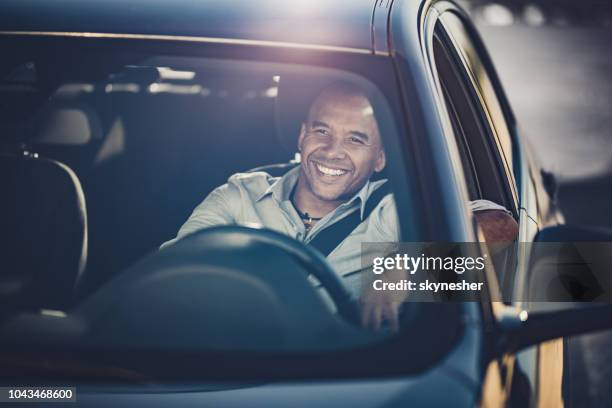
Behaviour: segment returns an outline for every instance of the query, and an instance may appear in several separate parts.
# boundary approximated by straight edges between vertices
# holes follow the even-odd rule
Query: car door
[[[529,248],[538,230],[535,214],[536,204],[534,188],[523,148],[517,136],[513,117],[486,51],[468,18],[452,4],[440,2],[435,4],[436,21],[430,48],[435,73],[438,79],[438,91],[444,99],[449,123],[456,140],[470,200],[485,199],[502,204],[512,212],[519,225],[519,236],[516,244],[496,257],[494,264],[498,281],[506,306],[527,310],[529,305],[525,302],[527,268],[529,263]],[[524,351],[499,362],[502,377],[506,375],[507,396],[511,405],[520,404],[547,406],[561,404],[562,342],[557,340]]]

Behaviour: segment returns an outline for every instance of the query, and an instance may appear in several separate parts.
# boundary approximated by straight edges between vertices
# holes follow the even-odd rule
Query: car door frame
[[[505,126],[512,141],[512,173],[505,168],[508,182],[512,186],[512,174],[517,182],[513,192],[516,202],[516,213],[519,219],[519,234],[517,250],[517,265],[512,278],[512,294],[514,302],[510,308],[521,310],[529,308],[529,304],[524,302],[527,289],[528,270],[530,254],[530,246],[539,229],[537,221],[539,212],[533,170],[530,166],[529,158],[523,144],[518,136],[518,129],[507,99],[487,51],[475,28],[465,13],[453,3],[444,0],[432,3],[431,9],[435,15],[433,26],[439,20],[444,25],[444,14],[452,13],[459,18],[464,33],[455,33],[450,26],[443,26],[450,36],[466,37],[475,51],[475,56],[483,66],[490,88],[483,92],[482,84],[478,83],[477,75],[465,50],[459,49],[464,45],[455,37],[453,46],[461,55],[463,70],[469,75],[465,78],[476,94],[478,103],[487,116],[499,154],[504,155],[502,148],[495,130],[497,126]],[[540,379],[543,367],[547,367],[543,360],[543,356],[547,356],[547,363],[551,363],[563,353],[561,341],[552,341],[525,350],[514,356],[506,356],[512,359],[504,362],[507,366],[501,368],[507,373],[519,368],[514,361],[520,361],[522,366],[527,366],[527,377],[533,391],[530,402],[539,405],[548,404],[541,396],[550,393],[542,389]],[[502,119],[505,123],[498,124],[493,122],[495,115],[491,114],[488,102],[491,98],[495,98],[503,115]],[[552,399],[561,398],[561,372],[558,367],[555,374],[559,377],[554,389]],[[496,308],[502,312],[509,307]],[[509,399],[511,389],[506,390]],[[513,378],[508,378],[506,383],[510,383]],[[487,96],[486,91],[494,93]]]

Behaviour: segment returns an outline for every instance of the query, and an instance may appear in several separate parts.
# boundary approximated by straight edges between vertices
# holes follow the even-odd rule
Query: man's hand
[[[392,331],[397,332],[399,329],[398,314],[400,303],[384,294],[378,293],[372,294],[373,289],[369,288],[362,295],[359,302],[361,313],[361,323],[364,328],[375,330],[379,330],[382,326],[383,322],[387,322]]]
[[[407,298],[407,293],[403,291],[380,290],[376,290],[369,284],[362,293],[359,302],[361,314],[361,323],[364,328],[375,330],[379,330],[386,322],[393,332],[399,331],[399,308],[402,303]],[[386,282],[399,282],[403,279],[407,279],[408,273],[402,270],[387,271],[380,277]]]

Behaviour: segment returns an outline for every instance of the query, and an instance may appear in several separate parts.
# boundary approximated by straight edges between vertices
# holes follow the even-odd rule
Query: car
[[[3,237],[0,326],[2,381],[6,387],[72,387],[80,406],[182,405],[255,406],[560,406],[574,401],[572,371],[564,357],[568,337],[612,327],[609,305],[561,308],[545,302],[539,286],[556,275],[542,275],[533,265],[545,258],[534,249],[543,241],[612,241],[609,232],[565,225],[556,205],[554,176],[540,169],[521,134],[490,57],[468,15],[454,1],[362,0],[276,2],[161,0],[144,4],[135,0],[72,2],[24,0],[3,2],[0,18],[0,93]],[[356,308],[345,284],[322,254],[298,239],[265,229],[234,225],[204,229],[160,250],[203,198],[237,172],[262,171],[277,177],[299,163],[295,142],[312,93],[335,81],[350,82],[366,89],[378,121],[387,157],[386,177],[392,187],[402,242],[469,243],[485,254],[481,230],[466,203],[482,198],[504,206],[520,226],[517,241],[486,266],[483,277],[488,290],[469,301],[411,302],[404,310],[400,333],[367,331],[355,323]],[[313,275],[330,296],[331,306],[307,278]]]

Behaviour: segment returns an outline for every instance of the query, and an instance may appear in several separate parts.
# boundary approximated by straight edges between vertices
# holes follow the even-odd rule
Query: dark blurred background
[[[460,2],[470,12],[491,54],[522,131],[532,146],[542,165],[555,174],[560,183],[559,202],[567,223],[612,227],[612,1],[567,0],[513,1],[499,2],[473,0]],[[564,402],[568,406],[593,407],[612,407],[612,331],[569,339],[565,363],[570,365],[576,394]]]
[[[530,0],[496,1],[473,0],[460,2],[471,13],[492,56],[523,133],[532,145],[543,166],[554,173],[560,182],[560,204],[568,223],[612,226],[612,1],[566,0]]]

